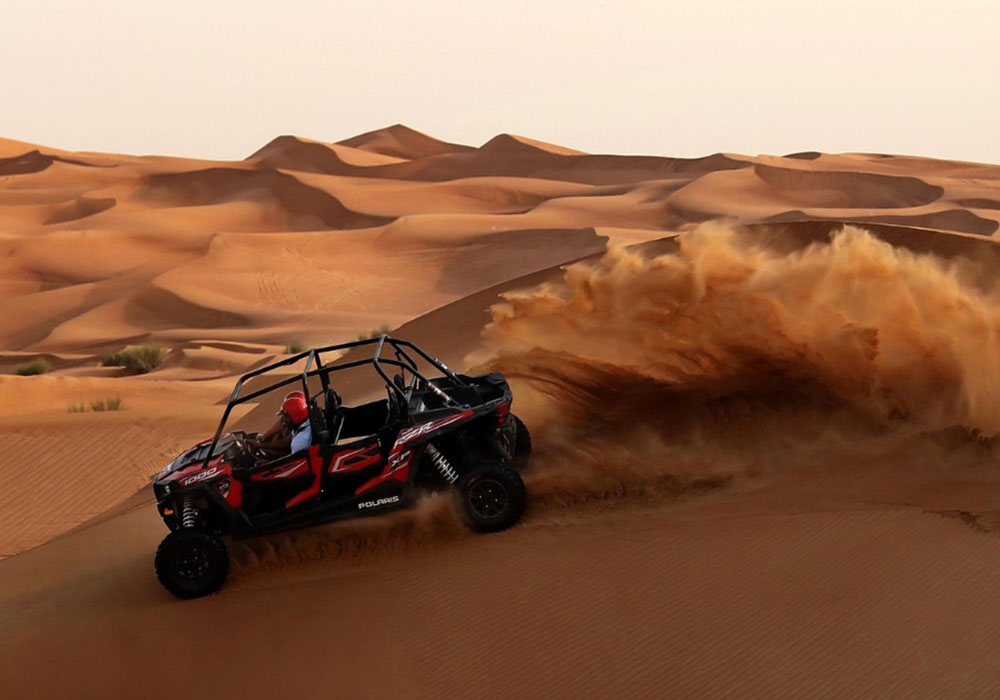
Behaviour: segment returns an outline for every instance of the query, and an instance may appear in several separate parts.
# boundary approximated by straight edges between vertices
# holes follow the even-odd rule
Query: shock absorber
[[[455,483],[458,479],[458,474],[445,457],[433,444],[428,443],[427,447],[427,451],[432,461],[437,469],[448,483]]]
[[[197,521],[197,510],[191,496],[186,496],[183,501],[182,514],[182,518],[181,519],[183,528],[192,528],[196,527]]]

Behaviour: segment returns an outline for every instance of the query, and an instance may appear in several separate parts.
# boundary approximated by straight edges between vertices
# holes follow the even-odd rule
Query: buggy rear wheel
[[[155,558],[155,567],[158,579],[165,588],[176,596],[185,599],[195,598],[216,592],[222,585],[228,573],[229,557],[225,544],[212,534],[196,529],[181,529],[167,535],[158,547]]]
[[[510,528],[522,517],[526,503],[526,491],[520,475],[514,468],[497,463],[489,463],[472,470],[463,475],[456,484],[455,497],[456,506],[463,519],[469,527],[479,532],[495,532]]]

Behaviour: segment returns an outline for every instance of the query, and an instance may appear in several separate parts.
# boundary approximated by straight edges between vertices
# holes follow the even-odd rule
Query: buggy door
[[[339,501],[353,497],[360,486],[381,473],[383,466],[383,460],[378,435],[370,435],[337,445],[331,460],[323,475],[323,498],[333,501]]]
[[[283,510],[307,499],[312,495],[318,461],[316,446],[257,465],[250,470],[244,483],[246,488],[245,505],[254,514],[272,513]]]
[[[398,401],[390,394],[389,399],[381,399],[354,407],[340,407],[342,423],[339,428],[339,439],[333,456],[323,474],[323,488],[324,498],[339,500],[355,496],[361,488],[384,472],[388,455],[394,444],[405,417]]]

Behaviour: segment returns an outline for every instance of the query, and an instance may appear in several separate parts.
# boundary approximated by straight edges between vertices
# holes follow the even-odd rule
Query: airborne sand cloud
[[[929,430],[959,426],[991,437],[1000,431],[1000,295],[997,288],[983,289],[974,283],[967,265],[894,247],[853,225],[842,228],[828,244],[814,244],[791,254],[764,243],[762,236],[721,224],[707,224],[678,238],[679,253],[652,257],[616,248],[595,265],[581,264],[567,269],[564,284],[527,292],[506,294],[506,303],[494,306],[493,321],[484,334],[501,355],[500,365],[517,375],[520,361],[537,364],[548,354],[558,366],[560,357],[660,383],[672,391],[721,396],[786,385],[814,384],[845,402],[887,420],[894,417]]]
[[[1000,358],[994,350],[1000,333],[1000,308],[996,287],[983,288],[976,264],[898,249],[857,227],[846,226],[825,243],[811,243],[789,253],[788,240],[715,222],[678,236],[677,252],[653,256],[637,251],[614,249],[598,261],[570,266],[562,279],[537,289],[507,293],[483,333],[495,356],[487,364],[513,378],[543,456],[546,491],[586,494],[665,481],[676,490],[760,471],[762,467],[814,466],[833,453],[856,460],[884,450],[901,466],[949,459],[933,438],[957,430],[968,441],[987,440],[1000,432]]]

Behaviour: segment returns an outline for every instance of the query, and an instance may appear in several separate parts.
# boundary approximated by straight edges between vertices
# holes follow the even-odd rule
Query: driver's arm
[[[267,440],[252,440],[248,441],[251,447],[262,450],[269,454],[278,455],[287,453],[289,449],[291,441],[291,435],[283,430],[272,436]]]
[[[283,428],[282,420],[279,417],[268,430],[260,434],[258,440],[260,442],[265,443],[270,441],[281,433]]]
[[[261,445],[264,449],[277,451],[280,452],[287,452],[291,442],[291,437],[281,434]]]

